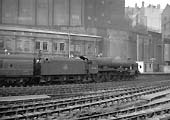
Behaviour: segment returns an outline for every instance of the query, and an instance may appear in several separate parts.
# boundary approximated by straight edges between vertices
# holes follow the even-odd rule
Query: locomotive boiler
[[[133,61],[127,60],[128,61],[122,60],[116,60],[112,58],[97,58],[93,61],[96,61],[96,63],[98,66],[98,74],[97,72],[98,80],[101,81],[107,81],[124,80],[128,80],[135,79],[135,76],[136,78],[139,72],[138,71],[138,64]]]

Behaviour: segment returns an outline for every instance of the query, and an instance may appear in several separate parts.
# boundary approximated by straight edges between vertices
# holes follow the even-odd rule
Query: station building
[[[96,56],[98,52],[99,41],[101,41],[102,37],[100,36],[83,34],[79,34],[63,32],[59,32],[48,30],[37,29],[27,28],[18,27],[0,26],[0,52],[6,54],[15,54],[36,55],[41,51],[42,56],[54,56],[52,55],[59,56],[63,56],[68,57],[80,55],[92,56]]]
[[[163,11],[162,14],[162,20],[161,18],[162,22],[162,27],[161,25],[162,29],[162,35],[163,49],[164,47],[163,52],[163,59],[165,67],[164,66],[164,71],[169,72],[170,72],[170,5],[167,4],[167,5]]]
[[[136,60],[136,54],[135,41],[130,41],[129,38],[128,23],[125,19],[125,0],[0,0],[0,52],[8,54],[26,54],[35,55],[41,50],[42,54],[46,56],[56,55],[59,56],[76,56],[80,55],[91,56],[97,56],[112,57],[116,59],[126,59],[131,58],[132,60]]]
[[[136,41],[136,55],[137,61],[143,64],[143,71],[146,72],[158,72],[163,71],[163,48],[162,44],[161,21],[161,14],[162,12],[160,8],[160,5],[155,6],[151,5],[147,6],[144,5],[144,2],[142,2],[142,6],[143,7],[139,8],[136,3],[135,7],[127,7],[126,10],[126,15],[129,19],[129,22],[131,26],[130,40],[131,38],[135,43]]]
[[[79,55],[94,56],[98,55],[99,43],[103,38],[95,33],[97,32],[87,32],[84,28],[84,18],[83,20],[84,12],[83,8],[85,4],[84,0],[0,0],[0,53],[15,54],[23,54],[36,55],[41,49],[42,55],[48,56],[52,55],[63,56],[75,56]]]
[[[164,45],[164,60],[168,66],[169,64],[170,66],[170,5],[167,5],[162,14],[162,38]]]

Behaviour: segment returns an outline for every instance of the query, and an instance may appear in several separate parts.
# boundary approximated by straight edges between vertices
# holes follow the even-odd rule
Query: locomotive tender
[[[80,56],[81,59],[65,58],[49,58],[44,59],[18,55],[0,55],[0,86],[25,86],[30,85],[51,84],[56,84],[77,83],[98,82],[103,82],[119,80],[124,80],[135,79],[135,78],[138,74],[138,67],[137,63],[130,61],[116,61],[111,58],[93,58],[89,59],[83,56]]]

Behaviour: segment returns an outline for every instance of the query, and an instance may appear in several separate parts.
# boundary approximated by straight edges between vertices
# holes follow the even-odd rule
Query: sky
[[[170,6],[170,0],[125,0],[125,6],[128,7],[126,6],[135,7],[135,4],[136,2],[139,7],[143,6],[142,5],[142,1],[144,1],[145,5],[145,7],[149,5],[150,4],[157,6],[157,4],[160,4],[161,5],[161,9],[164,9],[168,3]]]

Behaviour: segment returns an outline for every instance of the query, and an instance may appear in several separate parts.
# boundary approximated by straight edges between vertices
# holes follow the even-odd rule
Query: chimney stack
[[[157,6],[157,7],[159,10],[161,6],[160,5],[159,3]]]
[[[135,4],[135,8],[137,8],[138,7],[136,2]]]
[[[144,7],[144,1],[142,1],[142,7]]]

